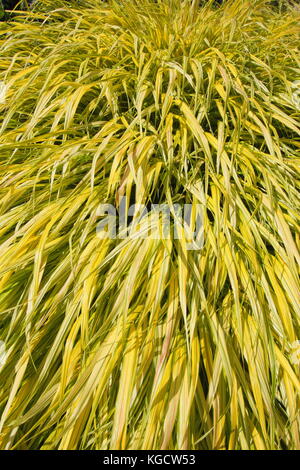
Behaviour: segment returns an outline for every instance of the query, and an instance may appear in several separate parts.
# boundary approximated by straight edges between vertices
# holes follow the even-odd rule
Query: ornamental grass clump
[[[281,13],[264,0],[231,0],[218,7],[212,3],[170,0],[77,1],[37,0],[29,11],[16,11],[10,22],[0,23],[0,332],[1,348],[0,381],[0,449],[300,449],[300,378],[299,374],[300,306],[299,274],[300,258],[300,56],[299,51],[300,13],[292,3]],[[191,230],[201,210],[203,246],[189,249],[190,235],[183,230],[164,238],[160,216],[154,218],[152,204],[168,206],[172,228],[176,225],[175,205],[191,207]],[[109,230],[96,230],[103,218],[98,206],[108,204],[119,213],[121,201],[125,201],[125,214],[132,203],[148,209],[142,219],[135,210],[129,220],[136,229],[125,236],[110,236]],[[156,236],[147,236],[145,225],[150,222]]]

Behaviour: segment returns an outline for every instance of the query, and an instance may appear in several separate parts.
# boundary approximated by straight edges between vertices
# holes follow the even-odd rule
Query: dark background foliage
[[[13,9],[19,4],[24,3],[19,0],[2,0],[2,2],[4,9],[9,10]],[[289,3],[289,0],[279,1],[281,0],[274,0],[269,2],[274,5],[276,5],[280,4],[280,3],[284,4],[285,3]],[[215,3],[220,4],[227,0],[215,0]],[[27,3],[33,3],[34,0],[28,0]],[[300,3],[300,0],[295,1],[298,3]],[[202,2],[205,3],[205,2],[206,1]]]

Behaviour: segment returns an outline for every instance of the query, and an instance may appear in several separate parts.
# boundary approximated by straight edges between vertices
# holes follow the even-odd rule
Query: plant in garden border
[[[5,84],[5,97],[0,104],[0,334],[10,354],[0,372],[0,448],[7,449],[267,449],[300,448],[299,367],[292,360],[290,347],[300,336],[299,284],[300,246],[299,176],[300,112],[293,97],[293,85],[299,78],[299,12],[290,5],[282,15],[262,0],[230,0],[216,10],[210,1],[199,9],[195,2],[132,0],[101,2],[71,2],[68,8],[59,0],[46,0],[0,27],[0,82]],[[123,197],[129,205],[186,204],[203,209],[204,244],[201,250],[188,250],[184,230],[179,238],[98,239],[96,231],[98,204],[110,204],[118,208]]]

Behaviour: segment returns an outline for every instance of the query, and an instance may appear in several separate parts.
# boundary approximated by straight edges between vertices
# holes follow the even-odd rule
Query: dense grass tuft
[[[196,2],[174,0],[72,1],[47,0],[36,2],[32,11],[18,12],[11,22],[0,24],[0,336],[7,354],[0,364],[0,449],[300,449],[298,341],[300,337],[299,267],[300,263],[300,98],[299,9],[292,5],[280,14],[263,0],[233,0],[217,8],[209,2],[199,9]],[[99,203],[118,205],[125,195],[129,203],[190,204],[203,210],[204,244],[201,250],[188,250],[184,232],[179,239],[135,237],[102,239],[96,233]]]

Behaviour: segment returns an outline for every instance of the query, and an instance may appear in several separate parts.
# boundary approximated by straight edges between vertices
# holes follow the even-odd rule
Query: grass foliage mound
[[[197,2],[173,0],[73,1],[46,0],[35,2],[32,11],[17,12],[10,22],[0,23],[0,334],[1,346],[0,383],[0,449],[300,449],[300,386],[298,344],[300,337],[300,171],[300,13],[292,4],[281,14],[264,0],[229,0],[219,8],[209,2],[199,8]],[[152,213],[151,204],[186,205],[192,205],[192,225],[201,206],[204,235],[203,249],[189,250],[186,232],[168,238],[143,236],[143,224],[151,222],[159,233],[161,226]],[[118,208],[124,197],[128,204],[144,204],[149,210],[143,220],[132,214],[135,231],[126,237],[101,238],[95,229],[100,220],[98,206],[106,202]]]

